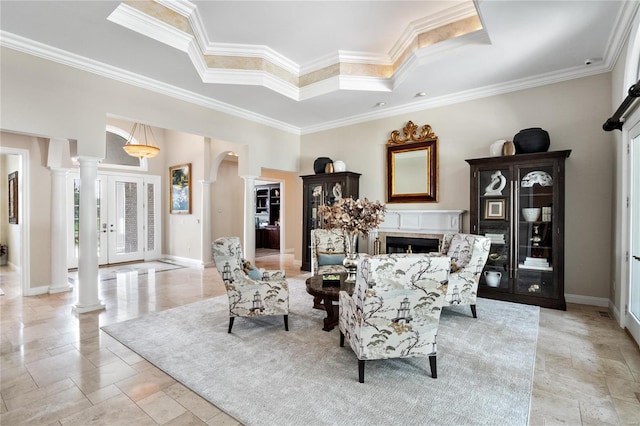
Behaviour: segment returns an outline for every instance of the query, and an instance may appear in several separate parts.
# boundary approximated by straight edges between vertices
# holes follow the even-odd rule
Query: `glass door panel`
[[[636,341],[640,343],[640,134],[640,129],[637,125],[631,130],[631,135],[634,136],[631,142],[631,206],[630,216],[631,234],[630,249],[631,255],[629,260],[630,264],[629,303],[629,312],[626,317],[626,326]]]
[[[143,178],[109,176],[109,218],[108,222],[109,254],[108,263],[114,263],[144,259],[144,243],[143,188]]]
[[[519,169],[517,184],[517,210],[513,217],[517,218],[516,233],[517,246],[516,250],[518,281],[516,292],[531,295],[538,295],[548,297],[555,297],[555,291],[553,269],[553,200],[554,183],[553,164],[540,167],[527,167]]]
[[[508,289],[511,272],[511,249],[510,245],[512,228],[511,217],[510,193],[511,189],[510,179],[511,173],[509,169],[483,170],[479,172],[478,188],[480,188],[479,203],[477,207],[479,213],[478,220],[478,234],[489,237],[491,241],[490,253],[479,284],[497,288]]]

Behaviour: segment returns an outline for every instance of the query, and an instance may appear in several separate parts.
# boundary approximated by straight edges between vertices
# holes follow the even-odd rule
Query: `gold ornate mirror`
[[[418,134],[418,127],[410,120],[402,130],[402,135],[399,130],[394,130],[391,134],[386,146],[387,154],[387,203],[438,202],[438,138],[433,132],[430,125],[423,125]]]

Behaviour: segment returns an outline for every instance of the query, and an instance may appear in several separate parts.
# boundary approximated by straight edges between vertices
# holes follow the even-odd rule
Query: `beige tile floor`
[[[7,293],[0,297],[0,425],[237,425],[237,421],[186,388],[100,330],[102,326],[224,294],[224,288],[215,268],[201,270],[188,268],[137,275],[131,273],[101,284],[99,296],[106,306],[105,310],[76,316],[70,311],[76,297],[72,292],[21,298],[17,274],[6,267],[0,267],[0,288]],[[602,308],[570,304],[567,312],[541,309],[531,411],[531,425],[640,425],[640,350],[613,319],[602,315]],[[256,265],[272,269],[285,269],[289,277],[302,275],[290,255],[257,257]]]

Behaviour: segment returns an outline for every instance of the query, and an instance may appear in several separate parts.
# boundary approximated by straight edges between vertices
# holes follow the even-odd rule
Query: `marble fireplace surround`
[[[369,253],[373,254],[374,250],[374,244],[376,237],[380,240],[382,252],[385,253],[386,241],[387,236],[414,238],[438,239],[440,243],[444,234],[462,232],[462,216],[465,210],[395,210],[387,207],[384,222],[380,225],[378,229],[370,232],[368,240]]]

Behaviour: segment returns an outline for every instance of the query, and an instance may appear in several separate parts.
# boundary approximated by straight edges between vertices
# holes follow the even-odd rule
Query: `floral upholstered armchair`
[[[311,271],[312,275],[316,275],[332,273],[347,272],[347,270],[342,263],[346,255],[345,239],[344,232],[338,228],[328,229],[323,229],[320,228],[311,230]]]
[[[458,233],[460,234],[444,234],[442,242],[440,253],[451,258],[451,271],[446,298],[447,305],[470,305],[473,317],[477,319],[476,306],[477,291],[482,271],[487,261],[490,249],[490,238],[478,235]]]
[[[445,256],[429,256],[418,254],[397,254],[370,256],[362,253],[359,258],[355,288],[352,296],[342,290],[339,295],[339,310],[340,346],[344,346],[345,335],[358,359],[360,383],[364,383],[364,368],[366,360],[413,357],[429,357],[432,377],[437,378],[436,359],[436,337],[441,313],[445,298],[450,269],[450,258]]]
[[[283,270],[272,271],[260,270],[255,269],[246,271],[246,262],[242,257],[239,237],[222,237],[215,240],[212,244],[213,257],[217,269],[221,275],[225,285],[229,302],[229,315],[230,319],[228,331],[230,334],[236,316],[249,317],[279,315],[284,315],[285,330],[288,331],[289,291]]]

